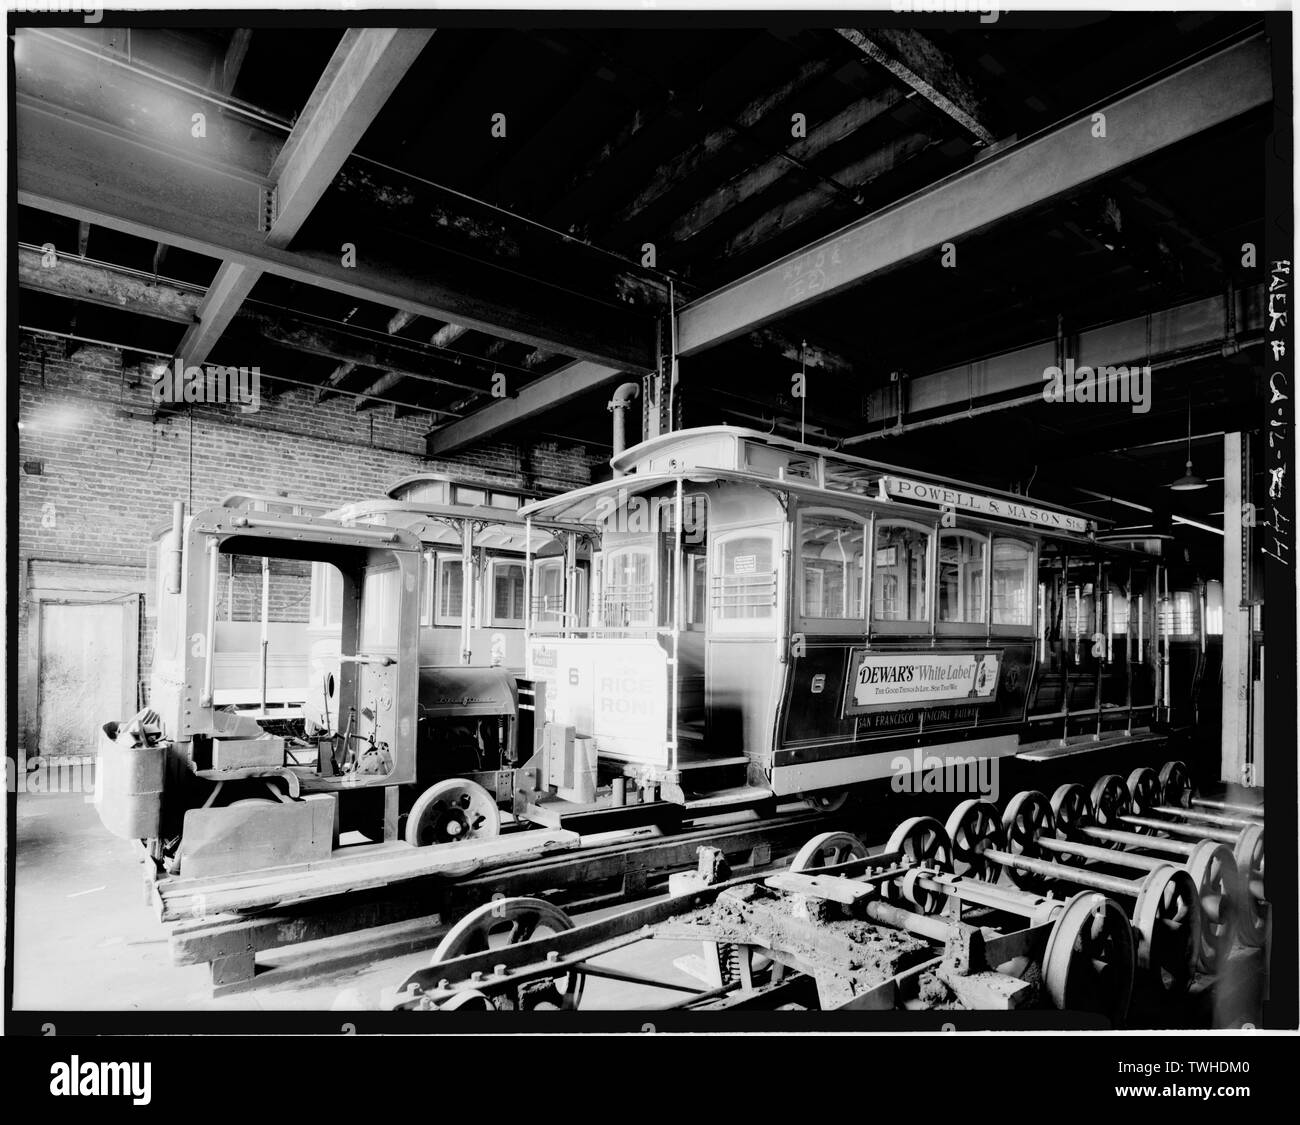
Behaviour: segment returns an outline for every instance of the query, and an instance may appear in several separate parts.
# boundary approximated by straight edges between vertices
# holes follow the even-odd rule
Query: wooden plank
[[[206,963],[245,950],[259,952],[323,940],[361,930],[372,930],[421,918],[437,921],[443,915],[428,902],[418,897],[371,898],[359,902],[351,895],[347,900],[336,899],[322,905],[243,918],[232,916],[178,923],[172,930],[170,940],[173,962],[178,965]]]
[[[521,833],[517,835],[434,848],[411,849],[410,854],[370,864],[355,863],[315,870],[245,887],[188,893],[164,886],[157,888],[162,921],[167,921],[312,900],[426,876],[464,876],[489,866],[514,862],[578,846],[580,838],[574,832],[551,831]]]
[[[377,951],[381,950],[384,959],[435,948],[450,927],[433,918],[424,917],[369,929],[360,930],[324,940],[305,943],[275,957],[274,963],[255,965],[254,975],[213,985],[213,996],[222,996],[255,988],[260,990],[277,988],[307,979],[372,964],[378,959]]]

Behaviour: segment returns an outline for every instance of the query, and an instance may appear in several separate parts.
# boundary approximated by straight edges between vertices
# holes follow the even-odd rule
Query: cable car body
[[[524,516],[580,525],[593,544],[590,625],[528,640],[527,675],[545,689],[545,718],[593,739],[603,775],[622,774],[688,805],[735,787],[782,796],[842,790],[898,772],[898,755],[916,750],[991,759],[1076,741],[1127,737],[1168,726],[1173,713],[1174,641],[1160,603],[1169,597],[1169,567],[1146,553],[1100,545],[1090,515],[729,426],[666,433],[614,457],[615,479],[526,506]],[[1199,637],[1180,678],[1192,683],[1206,666],[1204,637]]]

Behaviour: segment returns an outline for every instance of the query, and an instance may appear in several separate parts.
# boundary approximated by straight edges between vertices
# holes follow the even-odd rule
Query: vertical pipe
[[[680,678],[680,637],[682,626],[682,558],[684,509],[683,480],[679,476],[676,482],[675,505],[675,525],[673,575],[673,658],[671,716],[671,734],[672,750],[671,769],[677,770],[679,757],[678,738],[678,721]]]
[[[1166,567],[1163,572],[1164,588],[1164,601],[1168,609],[1162,640],[1163,653],[1162,664],[1163,704],[1166,710],[1166,719],[1169,719],[1169,710],[1171,702],[1170,679],[1171,670],[1170,645],[1170,640],[1173,624],[1174,607],[1170,599],[1169,584],[1169,571]]]
[[[180,594],[182,585],[182,570],[185,503],[180,500],[173,502],[171,540],[169,550],[166,590],[168,594]]]
[[[577,582],[576,533],[567,532],[564,548],[564,583],[562,617],[564,637],[572,637],[576,618]]]
[[[1068,741],[1070,701],[1070,664],[1068,638],[1070,628],[1069,615],[1069,605],[1070,589],[1069,585],[1070,557],[1066,554],[1062,556],[1061,617],[1062,659],[1061,663],[1062,677],[1062,709],[1064,713],[1062,736],[1061,740],[1063,745]]]
[[[875,524],[875,513],[872,509],[868,514],[865,531],[867,538],[866,544],[864,604],[865,622],[865,641],[870,644],[872,633],[874,582],[875,559],[876,555]]]
[[[1238,432],[1224,435],[1223,516],[1224,520],[1221,730],[1220,779],[1231,783],[1255,785],[1250,741],[1253,733],[1249,702],[1253,688],[1251,668],[1252,650],[1252,620],[1248,603],[1250,578],[1251,530],[1242,520],[1249,515],[1250,452],[1246,435]]]
[[[1040,579],[1037,584],[1038,598],[1037,597],[1039,663],[1045,666],[1047,661],[1047,585]]]
[[[529,658],[532,618],[532,574],[533,568],[532,531],[531,516],[525,519],[524,622],[523,634],[524,652],[524,665],[527,672]]]
[[[460,522],[461,537],[462,585],[461,664],[468,665],[472,660],[471,641],[472,616],[474,602],[473,593],[475,583],[473,573],[474,549],[473,539],[474,535],[472,522],[463,518]]]
[[[262,561],[261,626],[260,651],[260,679],[261,712],[264,717],[267,709],[268,654],[269,646],[269,601],[270,577],[269,558],[264,556]]]
[[[208,594],[205,627],[205,665],[200,705],[206,707],[212,707],[214,700],[215,616],[216,612],[218,560],[219,555],[217,538],[213,535],[208,542]]]
[[[1126,625],[1124,641],[1124,659],[1126,679],[1126,702],[1128,714],[1126,730],[1131,735],[1133,723],[1133,688],[1134,666],[1132,658],[1133,603],[1132,592],[1134,577],[1131,565],[1127,575],[1125,591],[1126,613]]]

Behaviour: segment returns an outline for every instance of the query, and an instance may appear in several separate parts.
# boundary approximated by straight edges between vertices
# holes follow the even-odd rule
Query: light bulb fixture
[[[1191,394],[1189,390],[1188,403],[1188,421],[1187,458],[1185,468],[1185,474],[1168,486],[1175,491],[1192,491],[1207,488],[1207,482],[1194,473],[1191,454],[1192,419],[1191,414]]]

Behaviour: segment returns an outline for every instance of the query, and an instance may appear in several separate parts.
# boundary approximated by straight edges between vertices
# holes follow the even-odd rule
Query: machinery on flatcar
[[[427,475],[398,482],[385,500],[356,503],[327,514],[251,500],[205,511],[177,524],[165,541],[156,603],[158,628],[148,710],[130,724],[109,723],[114,752],[101,755],[100,817],[119,835],[148,840],[155,859],[176,868],[186,839],[190,868],[211,869],[210,856],[225,849],[254,865],[326,857],[340,833],[354,828],[375,841],[403,834],[414,845],[496,833],[498,800],[511,801],[520,708],[515,674],[521,664],[525,553],[534,557],[539,580],[532,613],[540,629],[564,625],[557,599],[585,592],[585,563],[577,557],[576,537],[516,514],[523,495]],[[311,602],[311,619],[295,626],[304,657],[311,638],[311,670],[304,659],[295,698],[301,699],[308,738],[266,730],[267,712],[241,713],[219,689],[225,661],[222,610],[236,559],[261,560],[262,572],[286,566],[300,578],[299,598]],[[259,831],[278,841],[268,856],[252,855],[247,841]],[[297,807],[323,794],[332,800],[310,815]],[[314,839],[315,853],[298,848],[299,832]],[[251,802],[270,806],[250,813]]]
[[[213,695],[216,705],[244,711],[262,721],[290,725],[301,719],[308,675],[308,644],[306,630],[307,569],[297,561],[224,554],[213,624]],[[175,579],[175,562],[179,558],[182,515],[177,508],[172,521],[155,535],[150,552],[158,589],[151,609],[164,602],[167,583]],[[242,508],[252,512],[276,512],[288,515],[324,514],[329,504],[276,494],[234,493],[222,499],[221,508]]]

